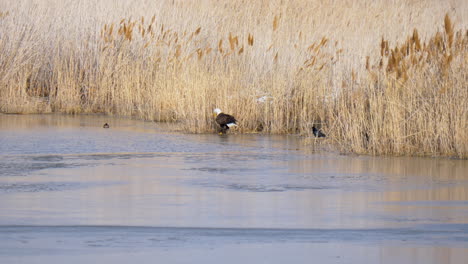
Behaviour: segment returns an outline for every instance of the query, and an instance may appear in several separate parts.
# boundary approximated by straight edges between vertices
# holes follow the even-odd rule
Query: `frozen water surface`
[[[100,116],[20,115],[0,115],[0,263],[184,263],[465,263],[468,258],[468,161],[448,159],[341,155],[328,152],[315,152],[295,136],[188,134],[168,132],[167,125]],[[105,122],[111,124],[109,129],[101,128]]]

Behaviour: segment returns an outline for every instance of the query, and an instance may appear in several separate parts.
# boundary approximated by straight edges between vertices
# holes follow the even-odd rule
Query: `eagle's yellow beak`
[[[213,116],[216,117],[218,115],[215,113],[213,113]]]

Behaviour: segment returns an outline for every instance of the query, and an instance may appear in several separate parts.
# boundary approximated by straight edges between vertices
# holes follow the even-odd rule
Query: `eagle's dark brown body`
[[[228,130],[230,126],[236,126],[237,124],[236,125],[237,120],[231,115],[222,113],[219,113],[216,118],[215,120],[218,124],[220,127],[220,133],[224,133]]]

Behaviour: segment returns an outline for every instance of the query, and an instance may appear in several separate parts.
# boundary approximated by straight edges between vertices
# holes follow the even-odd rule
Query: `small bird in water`
[[[237,121],[233,116],[228,114],[222,113],[221,109],[217,108],[215,109],[214,110],[214,116],[217,118],[215,119],[216,123],[220,126],[219,134],[221,134],[226,133],[226,132],[230,127],[234,127],[238,125],[236,123]]]
[[[316,128],[314,125],[312,128],[312,131],[315,137],[326,137],[326,136],[321,130]]]
[[[108,123],[105,123],[103,126],[103,128],[109,128],[110,127]]]

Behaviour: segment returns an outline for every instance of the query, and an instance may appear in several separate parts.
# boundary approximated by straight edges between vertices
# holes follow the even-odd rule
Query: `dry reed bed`
[[[217,27],[207,22],[182,28],[165,23],[156,15],[119,19],[115,17],[106,21],[87,21],[79,32],[71,31],[67,25],[57,25],[57,21],[22,20],[12,15],[18,9],[0,10],[0,77],[0,111],[8,113],[39,113],[43,112],[84,113],[102,113],[140,118],[148,120],[178,122],[181,128],[189,132],[200,133],[213,131],[215,127],[211,113],[215,106],[237,116],[241,124],[239,132],[296,133],[310,136],[312,126],[319,126],[328,134],[327,142],[336,144],[346,151],[361,153],[403,155],[436,155],[468,157],[468,91],[467,86],[468,32],[464,24],[456,30],[448,14],[442,21],[434,21],[432,28],[408,29],[407,35],[387,39],[385,34],[374,36],[359,48],[359,43],[342,42],[339,35],[313,33],[314,29],[301,26],[295,17],[301,4],[293,1],[289,5],[259,1],[251,10],[259,9],[259,14],[243,17],[241,1],[227,4],[232,16],[243,20],[235,31],[231,22]],[[335,6],[321,6],[323,14],[316,19],[304,18],[302,22],[316,22],[330,16],[347,20],[348,12],[361,10],[362,6],[353,6],[351,0],[346,8],[332,11]],[[386,10],[385,2],[368,7],[374,10]],[[370,26],[379,18],[366,17]],[[280,13],[269,12],[267,6]],[[195,13],[204,9],[198,5]],[[462,4],[460,13],[467,8]]]

